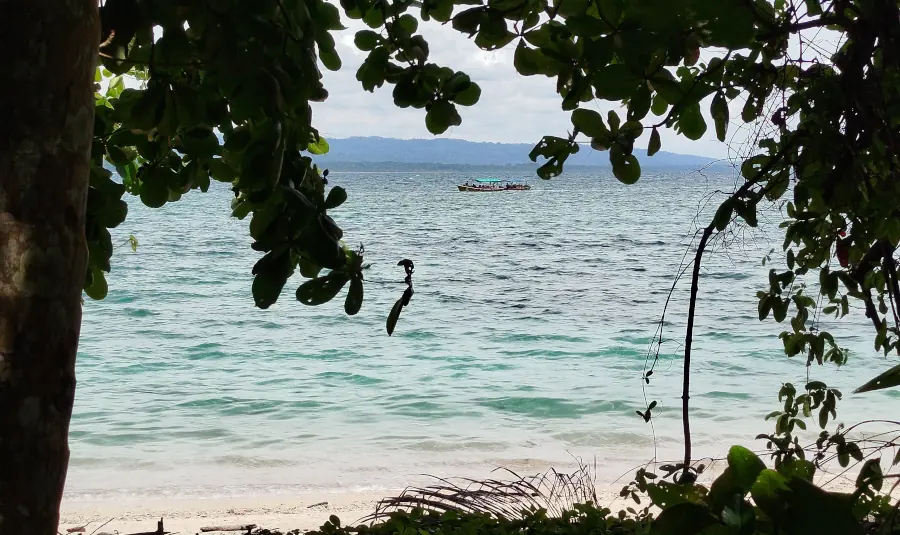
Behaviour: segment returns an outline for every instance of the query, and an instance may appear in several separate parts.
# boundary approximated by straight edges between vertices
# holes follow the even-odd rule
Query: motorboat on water
[[[468,181],[464,184],[458,185],[459,191],[486,192],[511,191],[521,191],[530,190],[532,186],[513,180],[505,180],[494,178],[475,179],[473,183]]]

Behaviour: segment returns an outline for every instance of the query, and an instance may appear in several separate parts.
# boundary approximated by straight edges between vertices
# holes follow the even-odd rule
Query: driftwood
[[[67,533],[82,533],[86,531],[86,526],[79,526],[77,527],[70,528],[66,529]]]
[[[127,535],[164,535],[168,533],[164,530],[162,517],[157,523],[157,530],[150,532],[145,532],[126,534]]]
[[[327,500],[322,502],[316,503],[308,506],[307,509],[310,509],[323,506],[327,506],[328,504]]]
[[[200,531],[203,532],[228,531],[245,531],[249,532],[257,527],[256,524],[238,524],[234,525],[216,526],[201,527]]]

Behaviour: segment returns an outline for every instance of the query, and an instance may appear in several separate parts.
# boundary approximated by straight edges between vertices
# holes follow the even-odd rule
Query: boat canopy
[[[476,179],[475,181],[479,183],[499,183],[503,181],[501,179],[493,178],[482,178],[480,179]]]

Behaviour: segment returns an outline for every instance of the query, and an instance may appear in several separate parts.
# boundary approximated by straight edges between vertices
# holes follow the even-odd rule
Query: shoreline
[[[65,533],[67,529],[83,526],[88,534],[99,528],[98,532],[119,533],[154,532],[157,528],[157,520],[163,519],[165,531],[178,534],[197,534],[202,527],[242,524],[256,524],[259,528],[287,530],[299,529],[303,531],[318,529],[332,515],[337,515],[344,523],[353,524],[373,512],[377,502],[393,492],[377,492],[334,494],[321,493],[286,496],[207,498],[136,499],[85,501],[63,501],[61,509],[60,532]]]
[[[202,528],[218,526],[254,525],[258,528],[283,531],[298,530],[302,532],[317,530],[334,514],[345,525],[358,525],[365,518],[373,513],[378,502],[386,497],[399,495],[404,489],[329,492],[315,491],[291,494],[248,495],[225,497],[145,498],[135,497],[95,500],[63,499],[59,529],[63,535],[71,528],[83,527],[86,534],[148,534],[156,532],[158,520],[162,519],[165,532],[174,535],[186,535],[200,533]],[[598,506],[608,507],[614,511],[630,504],[619,497],[619,485],[608,486],[594,482]],[[852,492],[852,483],[846,480],[838,480],[829,485],[829,491]],[[710,484],[713,474],[707,471],[705,484]],[[825,480],[824,474],[817,477],[820,484]]]
[[[400,490],[393,491],[334,494],[321,493],[287,496],[212,498],[157,499],[112,501],[63,501],[59,531],[64,534],[69,528],[84,527],[87,534],[94,532],[120,534],[155,532],[158,520],[162,519],[165,532],[175,535],[198,534],[202,528],[216,526],[230,526],[255,524],[257,528],[286,531],[298,529],[302,532],[317,530],[334,514],[345,525],[356,525],[375,511],[376,504],[385,497],[400,494]],[[597,488],[596,493],[601,506],[610,506],[618,497],[618,493],[610,489]]]

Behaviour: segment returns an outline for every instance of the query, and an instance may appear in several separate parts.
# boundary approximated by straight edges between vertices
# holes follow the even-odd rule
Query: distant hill
[[[337,170],[343,168],[355,170],[365,167],[361,164],[380,164],[374,167],[385,168],[385,164],[392,163],[404,168],[413,167],[417,164],[437,168],[448,166],[535,166],[527,157],[534,145],[479,142],[443,138],[427,139],[399,139],[376,137],[351,137],[340,139],[328,139],[330,149],[329,154],[315,157],[318,164]],[[701,167],[715,161],[709,157],[660,152],[649,158],[644,149],[635,149],[634,153],[645,168]],[[568,159],[567,165],[583,167],[609,167],[608,155],[583,146],[579,152]]]

